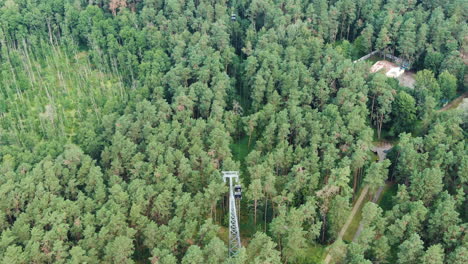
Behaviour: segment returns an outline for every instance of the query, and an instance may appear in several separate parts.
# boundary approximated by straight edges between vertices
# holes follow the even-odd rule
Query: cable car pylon
[[[239,249],[241,248],[240,235],[237,212],[236,207],[236,199],[241,199],[242,196],[241,191],[241,187],[238,183],[233,189],[233,179],[237,184],[239,181],[239,171],[222,171],[224,183],[228,177],[229,181],[229,257],[235,257],[238,253]]]

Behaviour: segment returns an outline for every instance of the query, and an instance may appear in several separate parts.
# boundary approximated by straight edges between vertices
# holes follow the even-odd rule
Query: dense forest
[[[321,263],[329,253],[334,263],[468,264],[468,157],[467,152],[468,110],[441,110],[444,104],[467,92],[468,24],[468,2],[464,0],[230,0],[0,0],[0,263],[145,263],[172,264],[237,263],[242,264]],[[228,220],[227,200],[228,188],[221,178],[221,170],[238,170],[245,194],[239,207],[242,247],[236,258],[228,258],[227,230]],[[375,49],[408,60],[415,75],[414,88],[405,87],[381,73],[369,73],[372,61],[354,61]],[[366,202],[362,209],[362,233],[353,241],[336,239],[363,187],[369,188],[369,196],[388,183],[394,191],[384,203]],[[371,149],[383,140],[394,145],[382,163]]]

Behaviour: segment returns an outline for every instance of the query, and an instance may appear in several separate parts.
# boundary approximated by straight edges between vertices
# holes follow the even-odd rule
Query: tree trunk
[[[221,209],[222,211],[220,217],[220,223],[224,222],[223,221],[224,216],[226,212],[225,211],[225,198],[224,196],[221,202]]]
[[[350,23],[348,23],[347,32],[347,37],[345,38],[349,39]]]
[[[254,202],[254,220],[255,230],[256,228],[256,222],[257,208],[257,199],[255,199]]]
[[[343,38],[343,35],[344,21],[342,21],[340,28],[340,40],[344,39]]]
[[[381,137],[381,127],[380,120],[378,120],[377,123],[377,129],[378,139],[382,138]]]
[[[374,113],[374,108],[376,96],[375,93],[372,97],[372,101],[371,112],[370,111],[371,116],[371,120],[373,119]]]
[[[267,216],[267,206],[268,198],[266,198],[265,201],[265,206],[264,221],[264,232],[266,232],[266,228]]]
[[[45,19],[47,20],[48,33],[50,42],[53,47],[52,29],[51,31],[51,29],[50,20],[49,19]]]
[[[353,201],[356,193],[357,184],[357,180],[359,168],[358,168],[354,171],[354,175],[353,190]]]
[[[322,231],[322,237],[321,239],[323,244],[325,242],[325,238],[326,222],[326,215],[327,214],[323,215],[322,220],[323,218]]]
[[[359,184],[362,184],[363,178],[363,168],[360,168],[359,173]]]
[[[378,139],[382,138],[381,137],[381,132],[383,124],[383,113],[382,113],[378,121]]]

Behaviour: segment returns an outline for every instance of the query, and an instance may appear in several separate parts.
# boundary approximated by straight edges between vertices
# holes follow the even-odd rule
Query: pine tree
[[[392,106],[392,111],[393,121],[392,131],[396,134],[406,131],[412,131],[414,122],[416,121],[416,103],[413,97],[407,93],[401,90],[396,96]]]
[[[413,61],[416,50],[416,31],[415,22],[413,18],[408,18],[403,24],[400,30],[400,35],[398,39],[398,50],[403,56],[405,58],[410,61]]]
[[[423,243],[420,239],[419,235],[417,234],[413,234],[399,246],[398,247],[398,263],[407,264],[415,264],[419,263],[420,260],[423,255]]]
[[[442,98],[448,101],[449,100],[455,97],[457,89],[457,80],[455,76],[446,71],[443,71],[438,77],[438,82],[441,90],[442,96]]]
[[[375,46],[377,50],[379,50],[385,53],[387,52],[387,49],[391,42],[391,41],[388,30],[386,27],[382,27],[382,28],[380,31],[376,40]]]
[[[276,245],[265,233],[257,232],[252,239],[249,244],[247,248],[247,263],[262,264],[270,263],[273,264],[277,264],[281,263],[280,252],[275,249]]]
[[[386,181],[388,177],[388,168],[390,165],[390,161],[388,160],[384,160],[384,161],[371,164],[367,171],[364,181],[365,184],[369,185],[370,193],[374,193],[378,188],[384,186]]]
[[[422,263],[425,264],[443,264],[444,262],[444,251],[441,245],[439,244],[435,244],[437,245],[430,246],[424,254],[422,258]]]

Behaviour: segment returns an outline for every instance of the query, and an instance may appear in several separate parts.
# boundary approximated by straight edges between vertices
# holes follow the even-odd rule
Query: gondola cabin
[[[231,15],[231,21],[236,21],[237,17],[236,19],[236,15],[237,14],[233,13]]]
[[[242,197],[242,192],[241,185],[235,185],[234,190],[234,197],[237,199],[241,199]]]

